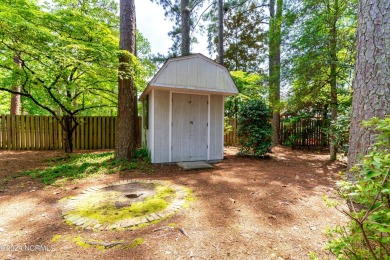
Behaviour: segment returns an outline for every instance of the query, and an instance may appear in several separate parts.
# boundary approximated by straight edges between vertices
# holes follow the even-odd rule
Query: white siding
[[[223,126],[222,122],[224,114],[223,107],[224,97],[221,95],[211,95],[210,98],[211,102],[210,103],[210,154],[210,160],[218,160],[223,159]]]
[[[184,88],[206,90],[228,93],[239,93],[226,68],[199,54],[195,55],[192,55],[168,60],[148,85],[153,86],[168,87],[186,89]]]
[[[152,104],[154,91],[152,91],[149,95],[148,110],[149,108],[148,128],[149,128],[147,132],[146,133],[146,141],[148,149],[150,152],[150,153],[154,152],[151,150],[153,149],[152,144],[152,140],[153,140],[152,136],[153,132],[153,112],[152,110],[153,106]]]
[[[181,94],[173,93],[172,96],[172,144],[172,162],[185,161],[190,161],[190,144],[189,140],[190,124],[189,126],[190,107],[188,104],[190,101],[190,94]]]
[[[154,158],[153,163],[169,162],[169,91],[155,90],[154,93],[155,94],[154,99]]]

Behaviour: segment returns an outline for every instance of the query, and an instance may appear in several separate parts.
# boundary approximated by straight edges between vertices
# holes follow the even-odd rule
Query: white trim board
[[[155,102],[154,104],[155,98],[155,93],[154,88],[151,93],[151,101],[150,99],[151,105],[151,115],[150,113],[151,120],[151,124],[150,128],[151,132],[151,162],[154,163],[155,161],[154,162],[155,154],[154,156],[155,151],[154,149],[155,145],[154,141],[155,141],[154,121],[155,111],[154,112],[155,106]]]
[[[172,147],[172,123],[173,125],[172,116],[172,102],[173,100],[172,91],[169,91],[169,162],[172,162]]]
[[[222,95],[222,134],[221,132],[222,140],[222,159],[224,159],[224,124],[225,123],[224,119],[225,121],[224,116],[224,98]]]
[[[208,112],[207,135],[207,160],[210,160],[210,132],[211,124],[210,126],[211,118],[211,106],[210,108],[211,102],[211,96],[212,95],[208,94]]]

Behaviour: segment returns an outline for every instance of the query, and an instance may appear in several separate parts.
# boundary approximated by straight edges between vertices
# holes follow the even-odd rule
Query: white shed
[[[195,54],[167,60],[163,66],[152,79],[140,97],[143,105],[142,128],[142,142],[150,151],[152,163],[158,163],[205,160],[210,161],[223,159],[224,135],[224,96],[237,94],[238,91],[227,69],[223,66],[200,54]]]

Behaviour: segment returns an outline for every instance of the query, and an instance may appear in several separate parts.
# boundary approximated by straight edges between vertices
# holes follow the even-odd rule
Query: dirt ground
[[[44,166],[45,159],[60,156],[62,152],[44,151],[0,151],[0,200],[0,259],[7,259],[309,259],[309,253],[313,252],[321,259],[333,259],[332,255],[323,248],[327,240],[323,230],[344,221],[345,217],[334,209],[326,207],[322,199],[323,194],[336,199],[334,187],[338,177],[337,173],[346,166],[340,162],[330,163],[325,153],[292,150],[288,148],[276,147],[270,159],[255,159],[235,156],[236,149],[228,146],[225,150],[225,159],[210,170],[183,171],[175,165],[154,165],[155,172],[141,175],[129,172],[67,182],[61,186],[45,186],[29,177],[8,178],[22,171]],[[62,203],[57,201],[63,197],[77,195],[87,187],[132,178],[168,180],[190,188],[197,199],[173,216],[158,223],[133,231],[89,231],[77,229],[65,223],[61,216]],[[102,250],[95,247],[87,248],[77,245],[77,240],[95,239],[99,241],[132,241],[137,238],[141,238],[145,241],[140,245],[133,248],[116,247]],[[8,181],[4,183],[6,176]]]

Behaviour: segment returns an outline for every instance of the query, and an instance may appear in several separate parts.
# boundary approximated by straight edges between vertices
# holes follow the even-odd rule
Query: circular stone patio
[[[132,179],[133,180],[125,180],[109,184],[90,187],[77,196],[70,198],[65,205],[62,212],[64,219],[69,223],[88,230],[109,230],[125,228],[130,228],[162,219],[172,215],[184,205],[188,192],[184,187],[167,182],[169,181]],[[142,213],[145,206],[149,207],[146,211],[147,213]]]

